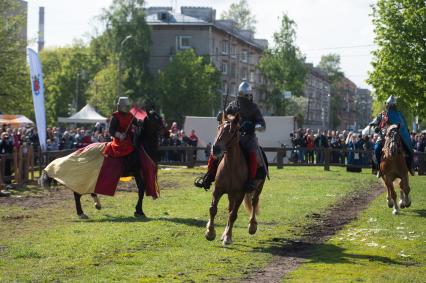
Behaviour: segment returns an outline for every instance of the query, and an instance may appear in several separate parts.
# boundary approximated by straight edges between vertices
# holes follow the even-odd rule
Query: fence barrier
[[[287,166],[319,166],[324,168],[324,170],[329,171],[331,166],[338,166],[345,167],[350,166],[356,168],[371,168],[371,164],[373,156],[373,151],[365,150],[355,150],[331,148],[318,148],[314,149],[302,148],[283,147],[264,147],[263,149],[268,156],[269,165],[282,169]],[[35,181],[36,177],[35,171],[39,177],[43,168],[53,160],[67,155],[75,151],[75,149],[53,151],[41,152],[40,148],[35,148],[31,146],[22,146],[17,150],[10,154],[0,154],[0,188],[12,183],[19,188],[30,181]],[[169,166],[186,166],[190,168],[207,164],[207,156],[201,160],[197,158],[199,152],[205,153],[206,147],[180,146],[160,146],[161,159],[159,164]],[[426,152],[414,152],[414,159],[418,175],[426,175]]]

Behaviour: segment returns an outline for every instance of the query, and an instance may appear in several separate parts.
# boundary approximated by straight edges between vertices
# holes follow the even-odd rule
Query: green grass
[[[426,197],[426,177],[410,177],[412,205],[409,209],[401,210],[401,214],[397,216],[392,215],[391,210],[386,206],[386,194],[379,196],[361,216],[358,220],[352,223],[334,237],[327,242],[317,247],[312,257],[300,268],[289,275],[284,281],[289,282],[426,282],[426,211],[425,207]]]
[[[161,170],[160,175],[162,190],[161,198],[157,200],[145,199],[144,210],[150,219],[143,221],[132,217],[137,196],[135,192],[119,192],[114,198],[102,197],[103,211],[95,211],[89,196],[83,198],[84,210],[92,218],[86,221],[77,219],[71,192],[64,191],[70,198],[40,207],[0,206],[0,282],[19,281],[104,282],[114,281],[149,282],[203,282],[207,281],[216,282],[220,280],[237,281],[250,272],[263,267],[270,261],[275,251],[276,238],[293,240],[300,237],[301,227],[310,221],[309,214],[321,212],[351,191],[374,184],[375,178],[370,174],[348,174],[338,167],[327,173],[321,168],[295,168],[287,167],[283,170],[271,169],[272,180],[267,182],[261,197],[261,212],[258,217],[259,225],[257,234],[253,237],[247,234],[248,215],[241,207],[233,236],[234,244],[228,248],[223,247],[218,239],[212,242],[205,241],[204,234],[211,194],[192,187],[193,178],[205,169],[187,169]],[[227,198],[223,197],[220,203],[216,224],[218,236],[222,233],[227,219]],[[418,196],[414,195],[413,207],[416,207]]]

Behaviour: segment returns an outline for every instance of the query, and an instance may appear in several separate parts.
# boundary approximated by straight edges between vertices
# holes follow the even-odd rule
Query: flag
[[[45,112],[44,93],[43,76],[41,63],[39,59],[38,54],[32,49],[28,48],[28,57],[30,69],[30,77],[32,89],[33,98],[35,114],[39,140],[41,148],[44,152],[46,149],[46,121]]]

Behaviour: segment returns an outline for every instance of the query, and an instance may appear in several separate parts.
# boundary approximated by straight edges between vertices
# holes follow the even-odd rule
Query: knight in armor
[[[402,113],[398,109],[397,111],[396,98],[392,95],[386,100],[386,110],[380,113],[369,125],[375,127],[375,131],[378,135],[378,138],[375,144],[374,148],[374,152],[376,160],[375,166],[378,171],[377,177],[381,176],[380,168],[380,164],[383,146],[384,146],[384,140],[386,133],[387,127],[393,124],[400,124],[400,134],[406,155],[406,161],[408,169],[411,175],[415,174],[413,166],[413,150],[409,132],[406,121]]]
[[[140,173],[139,149],[134,144],[134,127],[139,127],[140,129],[143,125],[143,121],[137,120],[131,112],[130,114],[130,103],[128,97],[119,97],[117,105],[117,111],[113,113],[111,119],[109,127],[109,132],[113,140],[105,147],[104,153],[106,156],[116,158],[124,158],[124,166],[126,173],[134,177],[138,188],[143,188],[143,179]],[[143,192],[143,190],[139,190],[139,192]]]
[[[249,171],[249,177],[246,183],[245,187],[247,191],[253,191],[256,187],[255,179],[256,179],[258,164],[258,144],[255,132],[255,130],[263,131],[266,127],[265,121],[257,105],[253,102],[252,89],[249,83],[243,81],[239,86],[237,99],[231,102],[225,109],[225,115],[232,114],[230,115],[240,114],[240,144],[244,152],[246,152],[248,157],[247,159]],[[195,186],[208,190],[215,179],[218,166],[220,161],[210,154],[208,161],[208,170],[204,177],[195,179]],[[222,116],[221,111],[218,116],[218,121],[220,121]]]

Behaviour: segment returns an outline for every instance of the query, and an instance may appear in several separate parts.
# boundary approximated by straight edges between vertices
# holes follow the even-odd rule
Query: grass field
[[[139,220],[132,217],[137,196],[135,192],[119,192],[114,198],[102,197],[103,211],[95,211],[89,197],[84,197],[83,205],[91,220],[79,220],[76,216],[71,192],[65,190],[55,194],[62,196],[55,201],[43,205],[24,201],[25,207],[21,203],[0,206],[0,281],[47,281],[90,282],[125,281],[150,282],[216,282],[221,280],[238,281],[248,273],[263,267],[270,261],[274,253],[274,239],[281,238],[296,240],[301,236],[303,225],[311,221],[310,214],[320,213],[351,191],[361,188],[367,188],[377,181],[368,173],[348,174],[338,167],[327,173],[321,168],[287,168],[283,170],[271,169],[272,180],[266,183],[261,199],[261,213],[258,218],[259,228],[255,237],[247,234],[248,217],[242,207],[234,232],[234,243],[231,247],[223,248],[219,239],[210,243],[203,238],[211,194],[193,188],[192,181],[203,169],[185,169],[161,170],[160,177],[162,192],[161,198],[154,201],[146,198],[144,209],[149,218],[145,220]],[[421,235],[424,228],[412,227],[405,214],[394,218],[381,197],[364,220],[375,219],[364,225],[378,225],[384,221],[388,229],[377,234],[384,237],[393,231],[390,227],[401,226],[405,230],[395,230],[396,235],[404,231],[411,240],[394,240],[399,245],[405,243],[404,251],[410,258],[398,258],[398,262],[409,262],[412,268],[417,268],[425,260],[411,249],[412,244],[421,240],[410,236]],[[302,269],[291,274],[292,280],[305,281],[316,277],[309,271],[322,265],[329,270],[333,268],[332,259],[313,261],[307,265],[308,270]],[[331,255],[338,254],[337,262],[346,260],[347,251],[338,246],[339,240],[342,246],[349,236],[343,233],[328,245]],[[217,231],[220,236],[227,218],[226,210],[227,200],[225,196],[221,201],[217,218]],[[346,269],[345,264],[359,260],[359,264],[371,263],[381,265],[389,264],[399,268],[407,268],[391,262],[370,261],[365,257],[355,255],[339,265]],[[414,207],[420,204],[420,182],[413,184]],[[425,221],[411,209],[412,221]],[[379,239],[374,241],[385,246],[383,253],[392,247],[392,243],[383,244]],[[50,198],[45,192],[41,193],[33,189],[31,194]],[[367,248],[360,245],[359,252],[364,253]],[[359,240],[350,242],[356,244]]]
[[[426,282],[426,177],[414,177],[410,178],[412,190],[411,194],[413,202],[411,208],[401,211],[400,215],[396,216],[392,215],[385,202],[385,195],[379,196],[361,216],[358,220],[352,223],[327,242],[317,247],[309,261],[292,273],[283,281],[288,282]]]

